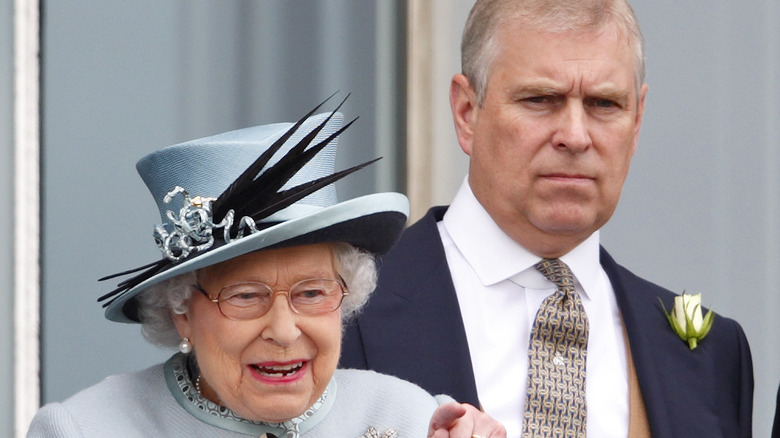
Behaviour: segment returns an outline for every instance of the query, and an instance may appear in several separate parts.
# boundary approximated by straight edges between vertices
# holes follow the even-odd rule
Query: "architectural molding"
[[[14,8],[14,232],[14,406],[15,436],[24,437],[30,421],[37,411],[40,404],[40,247],[40,41],[40,13],[38,0],[15,0]]]
[[[423,215],[431,203],[431,150],[433,135],[433,115],[431,85],[432,67],[432,39],[434,2],[429,0],[410,0],[408,4],[407,75],[407,159],[407,195],[410,201],[410,222]]]

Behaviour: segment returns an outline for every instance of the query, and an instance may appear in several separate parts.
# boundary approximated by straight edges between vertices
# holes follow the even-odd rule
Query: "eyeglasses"
[[[200,285],[194,286],[200,291],[211,301],[217,304],[220,311],[227,318],[233,320],[249,320],[259,318],[266,314],[271,307],[276,295],[286,295],[289,304],[294,313],[310,316],[320,315],[334,311],[340,307],[345,296],[350,295],[342,281],[330,279],[307,279],[297,283],[286,291],[274,290],[267,284],[259,282],[245,282],[228,285],[222,288],[216,298],[212,298]]]

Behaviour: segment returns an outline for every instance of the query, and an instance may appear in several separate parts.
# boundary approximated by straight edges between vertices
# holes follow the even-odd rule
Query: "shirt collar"
[[[602,290],[599,285],[601,277],[600,274],[602,269],[600,264],[599,243],[599,232],[598,230],[568,253],[559,258],[569,266],[575,278],[575,285],[579,284],[581,290],[584,294],[584,298],[594,299],[597,291]]]
[[[527,287],[535,287],[524,283],[531,281],[535,284],[547,281],[533,266],[541,259],[512,239],[500,229],[474,195],[466,178],[441,221],[455,245],[473,269],[483,285],[489,286],[508,279],[514,280]],[[583,242],[561,258],[569,266],[586,297],[589,291],[597,290],[600,270],[599,249],[599,234],[597,230]],[[531,270],[532,274],[524,272]],[[545,287],[550,287],[548,282]]]

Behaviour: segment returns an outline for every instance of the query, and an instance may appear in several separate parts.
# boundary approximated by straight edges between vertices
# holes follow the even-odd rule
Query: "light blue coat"
[[[28,438],[49,437],[106,437],[110,436],[133,437],[233,437],[260,436],[267,432],[279,434],[279,430],[265,425],[244,423],[228,418],[222,418],[200,411],[196,404],[176,389],[169,362],[139,372],[110,376],[99,383],[76,394],[64,402],[47,404],[37,414],[33,420],[28,433]],[[355,438],[368,436],[367,432],[371,426],[382,436],[389,429],[396,430],[399,438],[425,437],[431,415],[440,403],[452,400],[447,396],[432,396],[414,384],[390,376],[362,370],[337,370],[328,387],[328,401],[312,416],[300,424],[301,438]]]

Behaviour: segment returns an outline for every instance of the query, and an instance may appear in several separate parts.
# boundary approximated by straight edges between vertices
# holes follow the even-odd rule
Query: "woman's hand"
[[[480,411],[470,404],[459,404],[455,402],[449,402],[439,406],[433,414],[429,425],[428,438],[506,438],[506,432],[503,425],[485,413]]]

